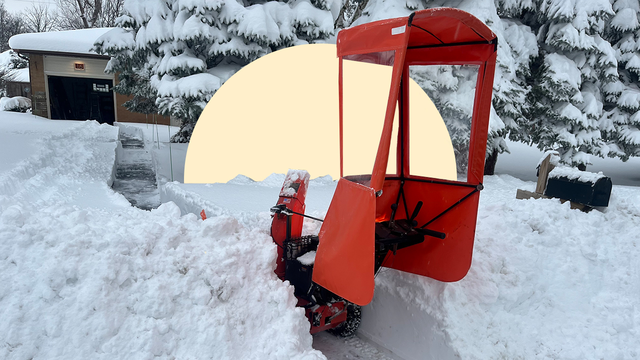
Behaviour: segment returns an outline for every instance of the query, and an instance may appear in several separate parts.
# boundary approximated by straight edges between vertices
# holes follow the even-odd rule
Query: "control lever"
[[[414,230],[421,234],[434,237],[441,239],[445,239],[446,238],[446,234],[444,233],[432,230],[420,228],[414,228]]]
[[[422,201],[418,201],[418,202],[410,218],[409,217],[409,222],[413,228],[414,227],[417,226],[417,222],[414,223],[414,220],[417,216],[422,207],[423,203]]]
[[[398,205],[399,204],[395,203],[391,205],[392,210],[390,218],[390,223],[393,224],[394,222],[396,211],[398,207]]]

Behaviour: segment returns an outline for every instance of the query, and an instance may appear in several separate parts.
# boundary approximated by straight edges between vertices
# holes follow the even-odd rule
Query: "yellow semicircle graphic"
[[[205,183],[226,182],[241,174],[259,182],[273,173],[285,173],[290,169],[303,169],[308,171],[312,178],[329,175],[334,179],[340,178],[339,123],[338,106],[338,59],[336,55],[336,44],[313,44],[295,46],[274,52],[260,58],[241,69],[223,84],[205,107],[192,134],[185,163],[185,183]],[[344,119],[343,123],[344,149],[344,175],[371,174],[380,138],[391,80],[391,67],[344,60]],[[438,111],[431,100],[415,81],[410,81],[410,174],[452,180],[456,180],[456,169],[454,153],[448,131]],[[396,174],[396,142],[392,141],[387,173]],[[397,136],[397,109],[393,138]]]

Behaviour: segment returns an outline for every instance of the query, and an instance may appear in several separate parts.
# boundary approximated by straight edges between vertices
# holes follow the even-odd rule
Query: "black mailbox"
[[[546,196],[569,200],[578,203],[595,207],[599,207],[608,206],[609,201],[612,188],[612,183],[610,177],[601,177],[593,182],[587,181],[582,181],[578,179],[571,179],[561,176],[559,177],[549,177],[547,183],[545,194]]]

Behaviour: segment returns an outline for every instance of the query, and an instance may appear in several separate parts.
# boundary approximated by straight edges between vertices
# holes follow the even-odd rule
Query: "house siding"
[[[44,56],[39,54],[30,54],[29,59],[29,69],[31,86],[32,102],[32,110],[33,114],[44,117],[49,117],[48,110],[48,102],[46,92],[46,79],[44,71]]]
[[[118,122],[148,123],[153,123],[157,122],[159,124],[166,125],[170,125],[170,121],[169,117],[159,115],[155,114],[148,114],[148,115],[140,113],[132,112],[126,109],[123,105],[125,102],[133,98],[133,96],[127,96],[120,94],[116,93],[116,117]]]

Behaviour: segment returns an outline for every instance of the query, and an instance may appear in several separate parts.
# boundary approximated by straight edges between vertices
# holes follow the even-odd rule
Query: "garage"
[[[51,119],[61,119],[65,120],[80,119],[89,119],[96,120],[101,123],[113,124],[115,117],[113,86],[113,80],[54,76],[48,76],[49,102],[49,106],[51,110]]]
[[[96,40],[111,29],[107,28],[100,28],[40,33],[28,33],[15,35],[9,41],[9,46],[21,56],[29,60],[30,87],[32,96],[32,110],[33,114],[55,120],[95,120],[101,123],[112,124],[117,121],[123,122],[154,123],[169,125],[170,118],[154,114],[131,113],[122,105],[132,97],[116,93],[113,89],[117,82],[117,75],[104,72],[111,57],[95,53],[93,46]]]

